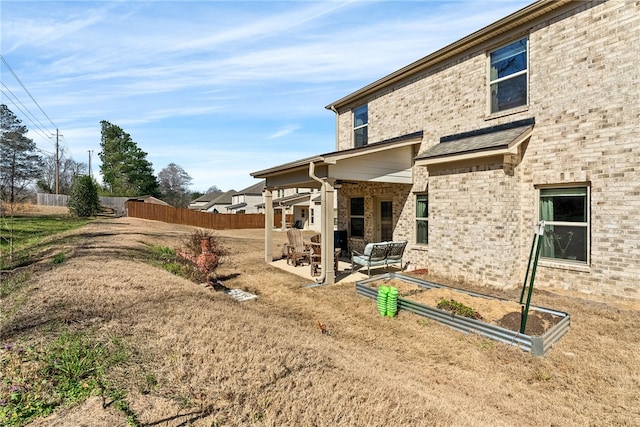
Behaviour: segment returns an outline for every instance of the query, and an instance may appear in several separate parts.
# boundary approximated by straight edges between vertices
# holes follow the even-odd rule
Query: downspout
[[[326,188],[327,184],[326,180],[321,179],[315,175],[315,163],[310,161],[309,168],[309,177],[313,179],[321,184],[321,205],[323,208],[323,214],[321,217],[321,229],[324,233],[325,229],[324,224],[326,220],[324,213],[324,208],[326,201]],[[315,280],[319,283],[324,283],[325,281],[327,269],[327,261],[329,257],[327,253],[324,249],[327,245],[325,243],[328,237],[323,235],[321,241],[322,246],[321,273],[320,277]]]

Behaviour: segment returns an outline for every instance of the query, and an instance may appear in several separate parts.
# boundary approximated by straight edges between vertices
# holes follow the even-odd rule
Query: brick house
[[[541,285],[640,299],[640,100],[640,2],[627,0],[573,1],[540,0],[326,106],[336,114],[336,151],[252,173],[253,177],[266,179],[265,199],[273,188],[316,185],[324,196],[323,209],[333,209],[331,196],[338,186],[338,229],[347,229],[350,249],[361,249],[367,241],[408,240],[406,258],[411,266],[428,268],[431,273],[461,282],[502,287],[522,286],[535,224],[545,219],[546,228],[536,282]],[[333,272],[328,264],[326,283],[333,283]],[[271,258],[269,238],[265,258]]]

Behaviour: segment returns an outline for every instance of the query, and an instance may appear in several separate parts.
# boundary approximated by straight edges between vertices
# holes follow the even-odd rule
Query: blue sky
[[[60,144],[75,161],[87,163],[92,149],[92,171],[99,182],[100,120],[106,120],[123,128],[145,153],[157,172],[172,162],[181,166],[193,179],[191,191],[203,191],[213,185],[223,190],[240,190],[257,182],[249,173],[335,149],[335,116],[326,105],[533,2],[529,0],[382,1],[50,1],[1,0],[0,7],[0,46],[2,55],[20,81],[21,85],[3,61],[1,68],[0,102],[6,104],[31,130],[28,134],[43,151],[55,151],[55,138],[48,137],[59,128]]]

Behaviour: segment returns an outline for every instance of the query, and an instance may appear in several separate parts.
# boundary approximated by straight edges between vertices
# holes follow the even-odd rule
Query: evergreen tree
[[[42,168],[42,158],[37,152],[37,145],[25,134],[29,131],[5,104],[0,104],[0,200],[11,204],[25,201],[31,194],[30,187],[40,176]]]
[[[102,163],[100,167],[105,185],[109,193],[114,196],[139,196],[146,195],[159,196],[159,187],[158,182],[154,174],[152,165],[146,158],[147,154],[139,148],[128,133],[118,126],[106,121],[101,121],[101,150],[99,157]]]
[[[85,175],[80,175],[75,178],[69,194],[68,206],[71,214],[78,217],[87,217],[94,216],[98,213],[100,205],[100,201],[98,193],[98,186],[92,177]]]

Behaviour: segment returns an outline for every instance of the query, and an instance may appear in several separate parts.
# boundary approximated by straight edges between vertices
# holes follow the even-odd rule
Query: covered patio
[[[413,171],[414,159],[422,141],[423,133],[421,131],[357,148],[342,150],[303,159],[252,173],[253,177],[265,180],[266,184],[263,194],[265,206],[265,262],[273,264],[273,240],[274,219],[273,191],[282,188],[314,188],[320,190],[321,204],[321,252],[325,254],[334,252],[334,192],[339,191],[344,182],[382,183],[411,185],[413,181]],[[332,260],[324,256],[321,261],[321,272],[319,277],[313,278],[317,283],[332,284],[341,279],[339,267],[336,273]],[[338,193],[338,205],[341,199]]]

